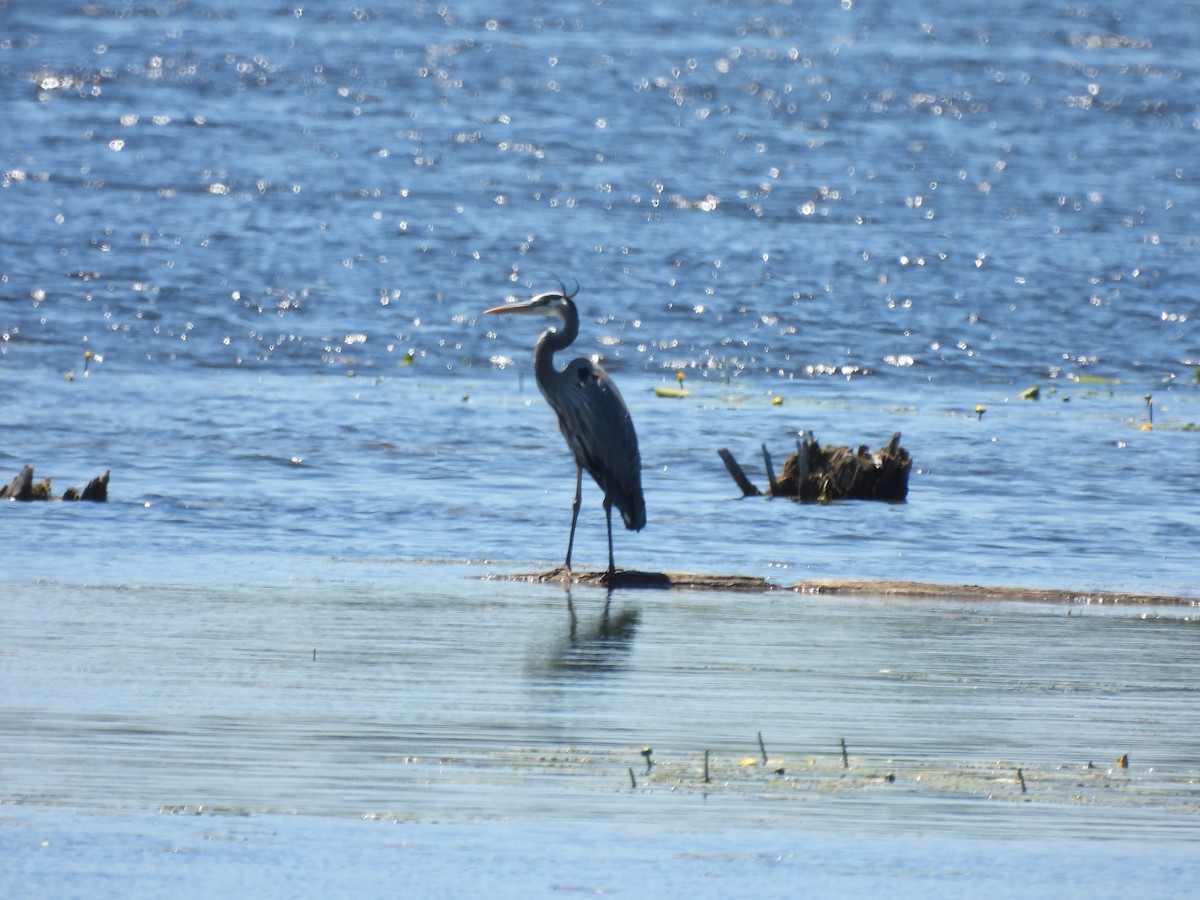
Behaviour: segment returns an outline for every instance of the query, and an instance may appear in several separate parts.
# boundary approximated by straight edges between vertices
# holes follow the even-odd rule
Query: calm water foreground
[[[562,278],[580,281],[586,324],[578,347],[613,370],[639,425],[650,521],[642,535],[618,535],[618,564],[645,569],[754,574],[783,583],[826,576],[1197,595],[1200,362],[1197,10],[1123,2],[1084,5],[916,4],[594,3],[569,11],[530,2],[329,6],[199,0],[179,5],[0,3],[0,406],[5,418],[0,480],[30,462],[60,490],[111,469],[110,503],[0,506],[0,892],[6,896],[536,894],[1015,896],[1194,895],[1199,681],[1194,610],[643,592],[601,593],[483,579],[488,574],[549,569],[562,558],[573,469],[526,371],[533,330],[479,311]],[[728,446],[761,484],[760,444],[782,459],[804,428],[825,442],[881,445],[898,429],[916,459],[908,504],[806,508],[738,499],[714,451]],[[603,559],[602,521],[593,491],[580,524],[579,563]],[[654,397],[680,370],[693,394],[679,402]]]
[[[763,594],[588,590],[485,579],[496,567],[334,559],[299,563],[290,579],[185,586],[156,583],[90,584],[59,578],[5,587],[1,849],[8,896],[151,896],[167,890],[203,897],[226,891],[266,895],[529,894],[636,891],[671,896],[835,894],[1120,896],[1133,889],[1185,897],[1200,875],[1191,847],[1200,835],[1200,775],[1193,752],[1200,734],[1197,624],[1192,609],[927,602]]]

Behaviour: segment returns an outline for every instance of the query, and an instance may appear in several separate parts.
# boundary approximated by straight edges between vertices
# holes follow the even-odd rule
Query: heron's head
[[[494,307],[485,310],[485,314],[515,314],[524,315],[555,316],[565,320],[574,307],[570,296],[563,291],[551,291],[539,294],[527,301]]]

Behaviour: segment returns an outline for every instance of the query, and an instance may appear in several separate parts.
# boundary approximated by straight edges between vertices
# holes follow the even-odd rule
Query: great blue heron
[[[585,468],[604,492],[609,558],[606,580],[611,581],[615,573],[613,553],[611,511],[615,504],[628,530],[642,530],[646,521],[637,438],[628,409],[613,381],[601,367],[584,358],[573,359],[561,372],[554,364],[553,354],[570,346],[578,336],[579,316],[572,297],[563,290],[542,293],[525,302],[486,309],[487,314],[507,314],[557,316],[562,324],[548,329],[538,339],[534,353],[534,370],[539,389],[557,415],[560,429],[574,456],[577,466],[576,487],[568,546],[564,567],[569,577],[575,530],[581,502],[582,473]]]

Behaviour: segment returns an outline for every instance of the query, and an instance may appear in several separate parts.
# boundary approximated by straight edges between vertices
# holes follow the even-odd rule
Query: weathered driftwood
[[[812,436],[805,436],[797,442],[797,452],[785,460],[781,475],[777,479],[766,445],[762,449],[769,485],[767,497],[780,496],[804,502],[827,502],[844,499],[874,500],[897,502],[906,500],[911,457],[900,444],[900,434],[896,432],[887,446],[872,454],[864,444],[854,451],[845,446],[822,448]],[[757,496],[762,493],[751,483],[729,451],[723,448],[718,452],[744,496]]]
[[[774,589],[779,586],[753,576],[710,576],[694,574],[664,573],[617,569],[610,578],[606,571],[590,572],[575,570],[568,574],[562,566],[544,573],[526,573],[507,575],[488,575],[488,579],[575,584],[610,587],[661,588],[685,587],[699,589],[711,589],[757,591]]]
[[[14,479],[6,486],[0,489],[0,499],[25,500],[33,499],[33,465],[26,465]]]
[[[727,469],[745,496],[758,496],[762,493],[756,486],[751,483],[738,463],[727,449],[721,447],[718,451]]]
[[[61,499],[65,501],[85,501],[106,502],[109,479],[109,472],[107,469],[103,474],[92,479],[85,485],[81,487],[73,487],[65,491]]]
[[[93,479],[83,486],[69,488],[60,498],[54,498],[51,489],[51,479],[47,478],[35,483],[33,479],[33,466],[27,464],[9,484],[0,488],[0,499],[19,501],[52,500],[74,501],[83,500],[99,502],[106,502],[109,477],[109,470]]]
[[[604,572],[571,572],[570,584],[612,588],[711,590],[752,593],[786,591],[801,594],[810,594],[985,602],[1009,601],[1059,603],[1077,605],[1149,605],[1200,607],[1200,597],[1108,591],[1085,591],[1050,588],[1034,588],[931,583],[887,580],[831,579],[813,579],[790,584],[775,583],[755,576],[647,572],[632,570],[617,570],[610,581]],[[566,578],[564,570],[560,567],[549,572],[487,575],[487,579],[561,584]]]

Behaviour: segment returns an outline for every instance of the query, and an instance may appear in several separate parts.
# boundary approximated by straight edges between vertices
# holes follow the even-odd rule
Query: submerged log
[[[841,579],[811,579],[790,584],[773,582],[756,576],[697,573],[673,573],[617,570],[611,580],[604,571],[588,572],[575,570],[569,576],[561,567],[547,572],[495,573],[482,576],[487,580],[522,581],[534,583],[580,585],[607,588],[710,590],[751,593],[788,592],[800,595],[826,595],[858,597],[987,602],[1008,601],[1058,603],[1077,605],[1131,605],[1200,607],[1200,597],[1192,596],[1111,591],[929,583],[891,580]]]
[[[781,476],[777,479],[772,469],[769,455],[764,444],[763,453],[770,485],[767,495],[771,497],[779,496],[803,502],[828,502],[845,499],[873,500],[899,503],[906,499],[911,457],[900,444],[900,435],[897,431],[888,445],[872,454],[864,444],[854,451],[844,446],[824,448],[810,435],[802,436],[797,445],[797,452],[785,460]],[[728,450],[723,448],[718,451],[745,497],[762,493],[750,483]]]
[[[593,572],[574,570],[569,573],[561,566],[546,572],[507,574],[491,574],[483,577],[490,579],[605,587],[611,589],[620,587],[665,589],[678,588],[728,590],[752,592],[775,590],[780,586],[758,577],[729,575],[718,576],[686,573],[668,573],[618,569],[610,576],[604,571]]]
[[[83,500],[98,502],[106,502],[109,477],[109,470],[93,479],[83,486],[69,488],[61,498],[54,498],[51,489],[51,479],[47,478],[39,482],[33,480],[33,465],[27,464],[11,482],[0,489],[0,499],[19,501],[54,500],[72,501]]]

